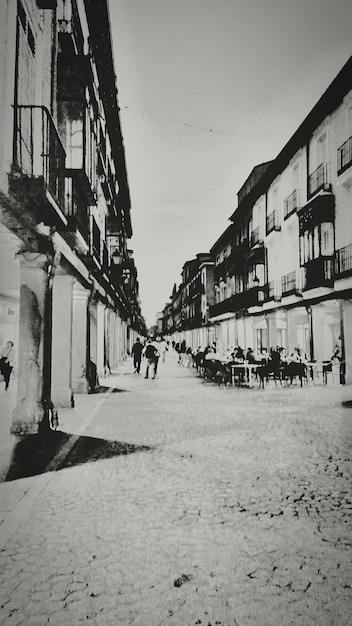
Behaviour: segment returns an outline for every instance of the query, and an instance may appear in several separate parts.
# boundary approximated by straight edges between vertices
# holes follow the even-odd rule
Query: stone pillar
[[[27,252],[17,255],[20,262],[20,290],[19,323],[18,372],[17,404],[13,413],[11,432],[17,434],[33,434],[37,433],[44,414],[42,403],[43,398],[50,388],[50,373],[47,369],[46,356],[48,352],[48,343],[51,339],[51,326],[50,303],[51,294],[49,286],[48,272],[49,260],[45,254]]]
[[[63,407],[68,407],[72,406],[73,397],[72,384],[72,329],[73,307],[73,283],[74,279],[69,275],[61,274],[58,269],[55,274],[53,286],[53,303],[52,356],[52,399],[55,405]]]
[[[88,299],[91,292],[75,282],[73,292],[73,320],[72,343],[72,388],[74,392],[83,393],[88,393],[87,372],[88,340]]]
[[[276,348],[277,344],[278,344],[277,337],[277,331],[276,318],[275,313],[270,313],[272,314],[268,314],[267,318],[268,328],[268,348],[272,347]]]
[[[105,305],[99,302],[97,304],[97,369],[99,377],[105,377],[104,366],[105,339]]]
[[[94,300],[89,303],[89,339],[90,355],[90,359],[97,367],[97,302]]]
[[[297,314],[295,310],[289,310],[287,313],[287,336],[288,350],[288,354],[292,353],[295,347],[297,347]]]

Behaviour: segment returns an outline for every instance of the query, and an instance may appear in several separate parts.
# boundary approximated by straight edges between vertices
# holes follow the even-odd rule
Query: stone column
[[[94,300],[89,303],[89,333],[90,331],[89,339],[90,355],[90,359],[97,367],[97,302]]]
[[[56,406],[67,407],[72,406],[73,397],[72,384],[72,329],[73,307],[73,284],[74,280],[71,276],[60,273],[59,268],[55,274],[53,286],[53,327],[52,332],[53,336],[52,343],[52,400]]]
[[[76,282],[73,289],[73,320],[72,343],[72,388],[74,392],[83,393],[88,393],[87,372],[88,342],[88,299],[91,292]]]
[[[297,347],[297,314],[295,310],[289,310],[287,313],[287,332],[288,350],[288,354],[291,354],[295,347]]]
[[[104,367],[105,329],[105,305],[98,301],[97,306],[97,369],[99,377],[105,377]]]
[[[19,319],[18,374],[17,404],[13,412],[11,432],[17,434],[33,434],[37,433],[44,414],[42,403],[45,389],[50,391],[50,371],[44,369],[49,365],[45,362],[48,351],[48,343],[51,339],[51,326],[50,303],[51,295],[48,276],[48,269],[50,261],[45,254],[27,252],[18,255],[20,266],[20,294]]]
[[[271,313],[267,315],[268,329],[268,347],[270,351],[270,347],[274,347],[276,348],[278,342],[277,337],[277,331],[276,318],[275,313]]]

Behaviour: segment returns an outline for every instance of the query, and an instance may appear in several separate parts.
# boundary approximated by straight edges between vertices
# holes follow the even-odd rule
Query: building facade
[[[214,304],[210,306],[207,324],[214,334],[218,349],[225,351],[234,347],[251,348],[258,352],[279,346],[291,353],[296,346],[304,351],[308,359],[318,361],[329,360],[338,345],[344,364],[346,382],[352,382],[352,247],[352,56],[306,118],[274,160],[255,166],[237,194],[237,207],[230,219],[230,224],[209,250],[214,263]],[[173,296],[175,328],[179,336],[187,336],[188,312],[191,300],[184,271],[184,283]],[[178,314],[179,293],[183,293],[180,310]],[[205,320],[200,316],[201,329]]]
[[[144,321],[141,314],[136,269],[127,244],[132,235],[129,191],[119,113],[107,0],[5,0],[0,7],[0,50],[2,62],[0,68],[0,225],[7,266],[1,276],[0,291],[5,294],[10,282],[17,292],[19,315],[16,346],[18,353],[18,399],[13,418],[12,431],[16,433],[36,433],[57,406],[71,406],[75,393],[94,388],[97,377],[117,366],[126,353],[134,334],[144,332]]]
[[[352,350],[351,335],[348,331],[351,321],[352,253],[352,60],[351,58],[274,161],[261,165],[261,176],[255,177],[256,167],[238,194],[238,205],[231,218],[232,223],[223,242],[221,237],[211,250],[216,257],[216,303],[211,311],[211,318],[217,328],[217,337],[222,346],[227,343],[253,348],[257,351],[279,345],[291,352],[295,346],[301,348],[311,360],[329,360],[336,345],[340,345],[343,359],[346,363],[346,380],[352,381]],[[226,269],[222,271],[226,254]]]
[[[183,267],[181,275],[183,280],[177,289],[175,285],[171,296],[163,311],[163,324],[164,334],[171,335],[176,342],[181,342],[185,340],[187,346],[195,350],[200,346],[205,347],[214,337],[214,329],[209,322],[209,310],[214,301],[214,263],[210,253],[198,253],[196,258],[186,262]]]

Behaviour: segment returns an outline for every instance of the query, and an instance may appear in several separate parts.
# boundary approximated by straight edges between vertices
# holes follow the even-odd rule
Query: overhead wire
[[[140,115],[143,117],[146,117],[160,120],[175,124],[176,124],[210,133],[215,134],[219,134],[228,136],[237,137],[256,140],[261,138],[257,136],[252,136],[243,134],[224,131],[189,123],[183,121],[160,116],[147,113],[132,108],[124,104],[121,108]]]

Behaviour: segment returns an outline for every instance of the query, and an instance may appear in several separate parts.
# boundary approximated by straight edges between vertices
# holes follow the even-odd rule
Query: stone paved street
[[[351,488],[352,390],[350,386],[275,387],[272,382],[266,390],[221,388],[197,377],[195,371],[177,365],[175,356],[169,353],[155,381],[133,374],[130,359],[124,364],[121,375],[109,379],[110,391],[80,399],[75,410],[60,411],[60,430],[77,436],[66,440],[64,451],[43,474],[2,483],[0,493],[4,521],[0,527],[1,625],[74,625],[86,622],[100,626],[350,626],[352,622],[352,497]]]

